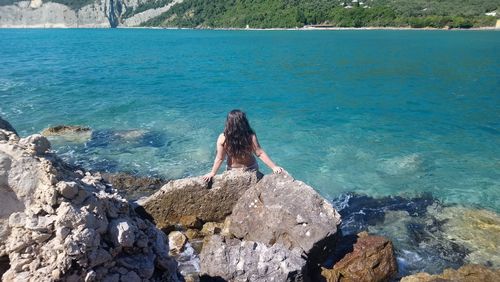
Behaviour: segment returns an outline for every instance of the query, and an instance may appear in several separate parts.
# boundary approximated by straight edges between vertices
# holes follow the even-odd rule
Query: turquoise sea
[[[141,175],[161,176],[170,179],[204,174],[210,170],[214,155],[216,137],[223,129],[226,113],[235,107],[246,111],[263,147],[274,160],[296,178],[308,183],[329,200],[352,192],[372,197],[395,196],[413,197],[426,193],[444,204],[458,204],[500,212],[500,31],[247,31],[165,30],[128,29],[0,30],[0,115],[12,123],[22,136],[40,132],[46,127],[62,124],[90,126],[94,131],[92,139],[85,142],[53,140],[53,147],[64,159],[91,169],[105,171],[125,171]]]
[[[177,30],[0,30],[0,114],[14,125],[22,135],[37,133],[47,127],[62,124],[88,125],[95,130],[144,130],[152,133],[153,145],[83,147],[79,143],[54,147],[72,161],[83,157],[88,168],[95,164],[104,169],[130,171],[173,178],[204,174],[210,170],[217,136],[223,129],[226,113],[235,107],[245,110],[263,146],[273,159],[297,178],[309,183],[326,197],[349,191],[377,195],[411,194],[428,191],[443,201],[462,203],[500,211],[500,32],[466,31],[216,31]]]

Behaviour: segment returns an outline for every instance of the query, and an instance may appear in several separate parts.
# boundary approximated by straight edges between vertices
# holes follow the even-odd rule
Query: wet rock
[[[391,238],[396,250],[400,275],[406,275],[420,271],[432,273],[438,273],[449,267],[457,268],[466,263],[473,248],[453,238],[461,231],[450,236],[450,232],[445,233],[448,219],[434,215],[441,214],[440,209],[447,208],[427,194],[413,198],[397,197],[389,197],[375,198],[351,193],[342,195],[333,201],[342,217],[341,229],[344,236],[354,235],[362,231],[367,231],[372,234],[377,234]],[[484,252],[478,252],[474,254],[481,254],[482,261],[494,260],[495,254]],[[455,209],[455,215],[459,217],[464,213]],[[478,241],[482,241],[481,235],[477,233]],[[331,261],[326,265],[331,268]],[[467,230],[464,234],[470,233]]]
[[[234,170],[225,172],[221,175],[214,176],[213,183],[207,183],[200,177],[183,179],[171,181],[161,188],[161,190],[139,203],[144,208],[145,212],[151,216],[156,224],[160,228],[165,228],[179,223],[181,218],[185,216],[190,216],[199,218],[203,222],[222,222],[232,211],[234,206],[243,193],[250,187],[256,183],[258,179],[256,173],[252,172],[241,172]]]
[[[322,274],[328,282],[351,281],[375,281],[387,281],[397,273],[397,267],[395,255],[391,241],[384,237],[368,235],[368,233],[364,232],[358,235],[357,242],[354,244],[353,251],[349,253],[334,265],[333,269],[323,269]]]
[[[437,205],[433,205],[428,208],[429,216],[435,217],[435,220],[441,222],[440,228],[432,234],[445,238],[460,246],[465,246],[467,252],[464,259],[466,263],[488,265],[496,268],[500,268],[500,238],[499,234],[500,218],[498,214],[487,210],[466,208],[461,206],[453,206],[445,207]]]
[[[12,138],[7,142],[0,142],[0,208],[0,257],[4,262],[7,255],[9,267],[1,278],[6,281],[118,281],[120,277],[115,268],[121,266],[124,270],[122,276],[132,281],[137,281],[135,273],[143,279],[166,281],[179,281],[177,274],[177,264],[168,254],[165,235],[152,224],[137,217],[126,200],[115,194],[108,193],[108,186],[98,174],[77,172],[54,155],[44,149],[49,147],[39,140],[47,140],[40,136],[32,136],[21,140]],[[141,247],[135,246],[138,239],[142,240]]]
[[[425,194],[420,197],[410,199],[397,196],[375,198],[364,195],[349,193],[340,196],[332,202],[337,207],[342,218],[342,230],[345,235],[352,234],[356,234],[368,228],[368,226],[373,226],[384,222],[386,212],[391,211],[401,211],[412,217],[423,217],[427,212],[427,207],[435,203],[435,199],[429,194]]]
[[[44,129],[41,133],[42,135],[46,137],[51,136],[64,136],[74,134],[86,134],[91,135],[92,131],[90,127],[75,125],[58,125]]]
[[[201,272],[202,279],[218,278],[230,281],[308,281],[306,262],[301,256],[301,250],[297,248],[291,250],[279,244],[268,247],[263,243],[224,238],[218,235],[214,235],[209,238],[203,246],[200,256]]]
[[[401,278],[401,282],[477,282],[496,281],[500,281],[500,269],[491,269],[481,265],[465,265],[456,270],[452,269],[447,269],[441,274],[435,275],[431,275],[427,273],[419,273],[409,276]]]
[[[110,183],[114,189],[118,190],[119,194],[123,196],[128,199],[137,199],[143,196],[149,196],[153,193],[158,190],[169,181],[164,180],[164,179],[152,177],[139,177],[124,173],[119,173],[113,174],[107,173],[103,173],[102,176],[105,181]]]
[[[308,262],[321,262],[335,245],[334,241],[340,222],[340,216],[330,203],[323,198],[309,186],[302,182],[296,180],[286,174],[267,175],[254,186],[247,190],[239,200],[227,222],[228,232],[236,237],[249,241],[261,242],[269,246],[279,244],[289,249],[300,248],[308,258]]]

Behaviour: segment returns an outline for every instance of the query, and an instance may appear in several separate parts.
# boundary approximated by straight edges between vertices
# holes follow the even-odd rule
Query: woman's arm
[[[259,157],[267,166],[273,170],[273,173],[279,173],[283,172],[283,168],[280,167],[276,165],[262,148],[261,148],[256,135],[252,135],[252,140],[254,148],[254,151],[257,157]]]
[[[225,136],[221,133],[218,138],[216,143],[217,151],[216,155],[211,172],[203,176],[203,179],[207,182],[209,182],[216,174],[223,162],[225,158],[225,152],[224,148]]]

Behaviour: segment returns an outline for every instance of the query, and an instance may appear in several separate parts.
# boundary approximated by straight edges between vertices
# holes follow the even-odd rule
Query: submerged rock
[[[495,268],[500,268],[500,216],[493,212],[480,209],[472,209],[459,206],[454,206],[444,207],[436,205],[428,207],[428,213],[438,221],[442,223],[438,231],[433,234],[437,234],[467,248],[467,254],[464,259],[467,264],[481,264],[491,266]]]
[[[368,235],[368,233],[365,232],[358,234],[357,242],[353,245],[353,251],[344,256],[341,260],[335,263],[333,269],[323,269],[322,274],[328,282],[351,281],[365,281],[370,282],[387,281],[397,273],[397,266],[392,243],[391,241],[384,237]]]
[[[135,200],[143,196],[149,196],[153,193],[159,189],[169,181],[163,179],[154,177],[140,177],[125,173],[103,173],[102,175],[103,179],[111,184],[113,188],[117,190],[119,194],[130,200]]]
[[[401,278],[401,282],[473,282],[500,281],[500,269],[491,269],[481,265],[465,265],[456,270],[452,269],[447,269],[441,274],[435,275],[431,275],[427,273],[419,273],[409,276]]]
[[[178,281],[176,262],[168,256],[168,248],[166,236],[152,224],[139,218],[129,206],[128,202],[116,194],[112,194],[109,185],[103,181],[99,174],[84,173],[75,170],[47,151],[48,146],[45,137],[38,135],[21,139],[11,138],[15,133],[0,129],[1,134],[9,138],[0,140],[0,218],[0,259],[2,268],[8,265],[8,269],[2,276],[2,281],[52,281],[56,280],[75,281],[110,281],[127,280]]]
[[[202,279],[210,280],[216,278],[228,281],[309,281],[307,273],[306,261],[301,256],[302,252],[298,247],[291,250],[279,244],[268,246],[265,243],[225,238],[215,234],[207,239],[200,255],[201,273]]]
[[[65,125],[57,125],[57,126],[46,128],[40,134],[46,137],[60,137],[70,141],[79,142],[84,142],[91,139],[92,131],[90,127],[81,126]]]
[[[207,183],[200,177],[190,178],[171,181],[161,188],[161,190],[139,203],[144,209],[153,219],[157,226],[161,228],[166,228],[180,223],[182,218],[188,216],[199,219],[203,222],[222,222],[232,211],[234,206],[244,192],[256,183],[258,179],[258,175],[254,172],[239,172],[234,170],[225,172],[221,175],[218,175],[213,178],[213,183]]]
[[[330,203],[323,198],[309,186],[302,182],[294,179],[287,173],[267,175],[254,186],[247,190],[238,201],[234,208],[232,213],[227,222],[227,231],[234,236],[249,241],[261,242],[269,246],[280,244],[290,249],[299,248],[308,258],[309,262],[320,263],[335,245],[334,241],[340,222],[340,216]]]
[[[433,273],[438,273],[447,268],[458,268],[473,258],[469,255],[474,253],[475,261],[490,266],[499,256],[493,252],[497,248],[490,244],[492,252],[486,249],[488,239],[480,238],[491,238],[490,243],[495,242],[493,229],[489,228],[481,229],[473,232],[466,229],[468,218],[463,210],[458,210],[452,206],[445,206],[427,194],[414,198],[394,197],[372,198],[367,196],[354,194],[345,194],[334,200],[334,205],[338,207],[342,218],[342,223],[341,227],[343,235],[347,236],[356,234],[363,231],[391,238],[396,250],[399,272],[399,277],[422,271]],[[461,225],[465,228],[461,232],[456,228],[450,228],[459,221],[452,219],[453,217],[465,220]],[[474,251],[477,246],[473,247],[473,241],[482,246],[483,251]],[[469,245],[459,239],[457,237],[468,237]],[[490,232],[490,235],[482,235],[481,232]],[[331,268],[331,262],[326,265]],[[470,234],[476,234],[475,238]],[[482,224],[486,227],[491,225]]]

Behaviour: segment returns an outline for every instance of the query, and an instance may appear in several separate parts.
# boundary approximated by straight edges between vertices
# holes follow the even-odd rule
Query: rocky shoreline
[[[357,195],[347,195],[332,201],[323,198],[311,187],[289,175],[263,175],[247,172],[229,171],[215,177],[210,184],[197,177],[168,181],[158,179],[136,178],[126,174],[104,175],[89,172],[67,164],[50,151],[50,143],[42,134],[20,138],[10,124],[0,118],[0,190],[3,196],[0,202],[0,275],[3,281],[291,281],[385,281],[401,278],[406,281],[496,281],[500,276],[498,253],[498,215],[484,211],[464,211],[456,207],[440,207],[431,197],[411,200],[394,198],[374,199]],[[429,254],[448,260],[456,259],[456,270],[446,270],[440,277],[422,273],[404,278],[398,273],[398,267],[404,266],[405,255],[399,252],[403,243],[360,231],[367,230],[373,234],[385,234],[385,228],[399,227],[398,223],[411,232],[408,236]],[[136,202],[128,202],[123,196],[133,197],[142,188],[151,195]],[[391,219],[391,214],[408,214],[404,222]],[[399,273],[417,273],[413,270],[399,269]],[[446,238],[438,242],[430,240],[432,236]],[[433,254],[433,249],[444,254]],[[455,216],[462,213],[466,218]],[[186,263],[191,258],[195,263]]]

